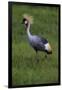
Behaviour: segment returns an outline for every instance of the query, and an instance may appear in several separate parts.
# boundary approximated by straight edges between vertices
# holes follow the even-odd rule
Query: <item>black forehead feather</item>
[[[23,22],[27,20],[25,19],[24,17]]]

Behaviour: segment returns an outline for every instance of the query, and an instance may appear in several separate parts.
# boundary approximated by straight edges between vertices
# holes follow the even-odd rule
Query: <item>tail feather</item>
[[[50,44],[48,43],[46,44],[45,45],[45,50],[47,53],[48,54],[52,54],[52,50]]]

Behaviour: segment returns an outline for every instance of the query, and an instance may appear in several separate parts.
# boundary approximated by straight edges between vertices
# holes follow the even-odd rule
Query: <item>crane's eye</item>
[[[27,24],[28,22],[26,19],[24,23]]]

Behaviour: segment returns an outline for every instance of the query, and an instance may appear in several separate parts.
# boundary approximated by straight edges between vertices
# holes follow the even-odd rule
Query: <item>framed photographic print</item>
[[[8,86],[9,88],[22,87],[42,86],[60,85],[60,5],[58,4],[49,4],[35,3],[17,2],[8,2],[8,54],[9,52],[8,57]]]

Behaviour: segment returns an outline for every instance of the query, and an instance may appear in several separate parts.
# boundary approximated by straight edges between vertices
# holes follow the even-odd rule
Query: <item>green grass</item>
[[[31,6],[17,5],[13,5],[12,8],[12,83],[13,87],[15,84],[16,86],[19,85],[28,85],[37,84],[54,83],[58,83],[58,7],[46,7],[40,6],[42,7],[38,6],[37,7]],[[24,29],[23,25],[21,24],[22,20],[23,17],[22,17],[24,13],[26,13],[33,16],[34,20],[34,22],[31,27],[31,32],[32,34],[36,34],[40,36],[42,36],[46,38],[47,38],[51,45],[53,54],[49,56],[46,59],[45,57],[45,53],[43,52],[38,52],[38,55],[39,61],[37,64],[36,58],[36,54],[32,47],[29,44],[27,39],[27,35],[25,30]]]

